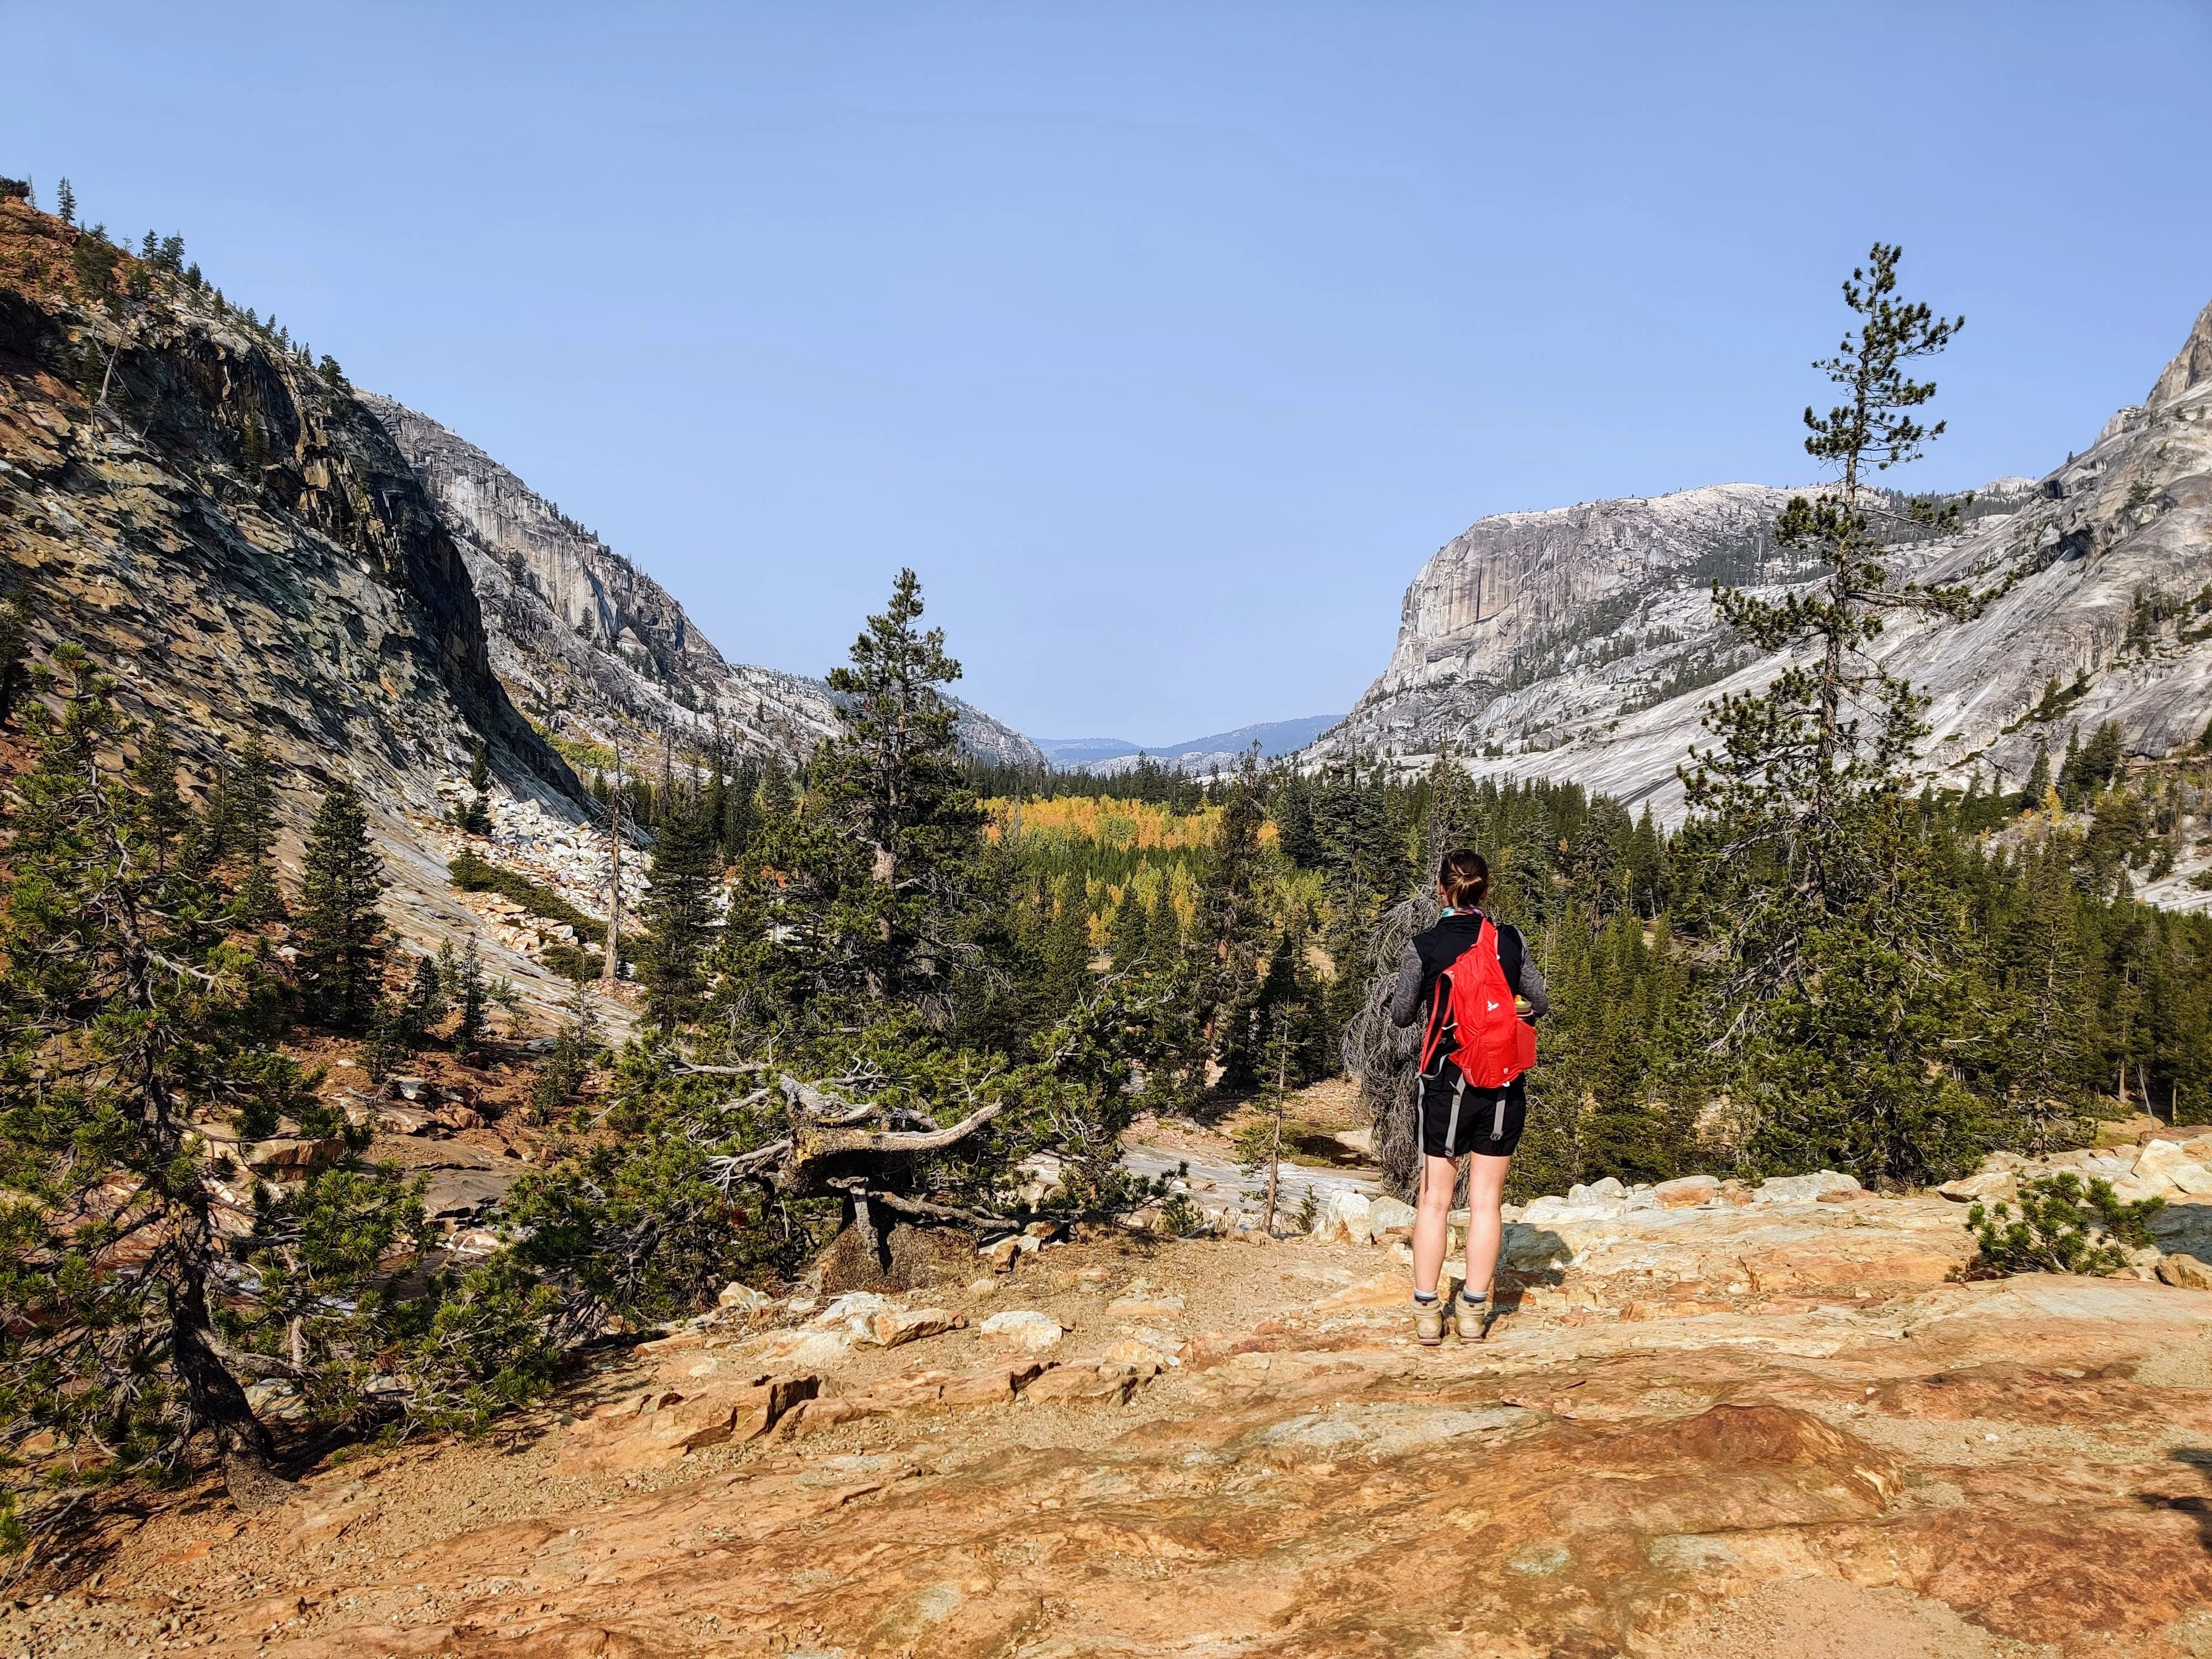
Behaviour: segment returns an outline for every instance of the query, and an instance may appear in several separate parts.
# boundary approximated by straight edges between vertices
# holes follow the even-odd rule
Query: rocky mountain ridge
[[[1806,577],[1776,556],[1771,520],[1792,490],[1739,483],[1481,520],[1431,557],[1408,589],[1392,661],[1345,720],[1302,754],[1309,766],[1358,755],[1422,766],[1446,746],[1478,773],[1578,781],[1674,818],[1682,809],[1675,768],[1705,736],[1699,714],[1711,697],[1759,685],[1781,666],[1730,637],[1709,604],[1712,580],[1781,592]],[[2133,757],[2165,758],[2203,740],[2212,713],[2212,310],[2209,306],[2143,402],[2109,419],[2093,446],[2038,480],[2002,478],[1981,491],[1960,532],[1898,550],[1900,565],[1923,580],[1969,583],[1986,603],[1969,622],[1893,620],[1876,649],[1931,700],[1922,767],[1931,779],[2024,781],[2039,741],[2062,750],[2070,731],[2117,720]]]
[[[493,668],[492,647],[465,558],[404,457],[331,363],[319,369],[280,334],[175,271],[131,258],[19,200],[0,200],[0,557],[33,613],[33,654],[75,640],[114,678],[127,711],[166,720],[187,774],[204,787],[258,732],[278,765],[281,860],[296,878],[299,837],[322,790],[343,778],[361,787],[393,884],[386,911],[420,949],[477,932],[419,826],[438,817],[480,741],[504,793],[566,823],[580,819],[590,801],[575,774],[514,708]],[[556,997],[555,982],[526,960],[495,957],[493,968]]]
[[[416,471],[468,567],[486,616],[493,666],[513,697],[544,727],[577,742],[605,748],[619,735],[629,751],[672,733],[679,745],[799,761],[837,727],[835,698],[820,679],[725,659],[665,588],[483,452],[438,422],[385,396],[362,395]],[[1028,738],[964,702],[958,724],[963,744],[977,758],[1007,765],[1043,765],[1044,757]]]

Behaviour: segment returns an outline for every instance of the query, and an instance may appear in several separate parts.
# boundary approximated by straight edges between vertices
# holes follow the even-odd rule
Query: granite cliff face
[[[493,667],[512,696],[550,730],[602,745],[620,732],[628,748],[668,735],[702,748],[719,739],[731,753],[802,758],[836,727],[836,703],[822,681],[772,669],[726,662],[666,591],[485,453],[436,422],[382,396],[363,398],[417,474],[466,563],[486,615]],[[963,703],[959,733],[971,755],[1003,764],[1042,765],[1044,757],[1028,738]]]
[[[1782,591],[1803,576],[1777,559],[1768,526],[1790,490],[1727,484],[1664,496],[1484,519],[1436,554],[1409,588],[1392,663],[1344,722],[1304,752],[1310,763],[1358,753],[1419,765],[1446,744],[1479,772],[1577,781],[1669,815],[1681,810],[1675,767],[1705,735],[1699,716],[1709,697],[1760,684],[1780,665],[1732,640],[1709,605],[1713,579]],[[1878,644],[1883,656],[1931,699],[1923,766],[1930,776],[2024,779],[2039,739],[2062,750],[2070,729],[2118,720],[2136,757],[2162,757],[2198,741],[2212,716],[2212,307],[2141,404],[2114,415],[2092,447],[2039,480],[2000,479],[1980,493],[1958,534],[1899,550],[1901,566],[1923,580],[1969,582],[1989,601],[1972,621],[1893,623]],[[2055,718],[2034,718],[2052,678],[2069,693]]]
[[[0,203],[0,543],[15,581],[30,591],[42,636],[81,640],[121,681],[125,701],[167,717],[185,757],[211,765],[247,729],[267,730],[304,787],[344,775],[397,805],[435,811],[435,778],[466,765],[479,737],[507,787],[554,806],[577,799],[577,780],[513,708],[492,671],[483,621],[464,562],[398,452],[354,395],[263,331],[172,278],[136,300],[112,294],[105,307],[72,291],[66,256],[73,237],[18,203]]]
[[[16,201],[0,201],[0,548],[9,584],[29,597],[37,656],[74,639],[118,681],[120,701],[135,714],[166,719],[187,773],[204,783],[258,731],[279,765],[282,861],[295,869],[299,836],[321,791],[340,778],[361,787],[394,885],[386,909],[402,933],[425,945],[477,932],[427,834],[483,741],[504,795],[557,821],[575,821],[589,803],[576,776],[514,708],[493,669],[491,649],[464,556],[386,430],[336,374],[322,374],[281,337],[177,276],[127,258]],[[499,966],[521,981],[553,982],[520,958]]]

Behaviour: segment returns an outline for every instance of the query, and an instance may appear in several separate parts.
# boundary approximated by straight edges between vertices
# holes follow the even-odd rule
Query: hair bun
[[[1441,862],[1437,880],[1446,904],[1456,909],[1478,906],[1486,895],[1490,873],[1483,855],[1468,848],[1449,852]]]

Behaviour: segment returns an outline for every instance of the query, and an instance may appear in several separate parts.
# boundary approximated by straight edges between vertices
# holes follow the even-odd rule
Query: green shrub
[[[449,864],[449,878],[455,888],[466,891],[494,891],[508,898],[534,916],[568,925],[583,942],[595,945],[605,940],[605,924],[585,915],[557,894],[519,872],[494,865],[465,848]]]
[[[2148,1221],[2165,1206],[2161,1198],[2127,1202],[2119,1199],[2107,1179],[2093,1178],[2085,1185],[2077,1175],[2063,1171],[2028,1180],[2020,1190],[2018,1218],[2004,1201],[1990,1207],[1978,1202],[1970,1207],[1965,1224],[1978,1246],[1969,1272],[1979,1277],[2026,1272],[2049,1272],[2109,1276],[2128,1266],[2130,1250],[2149,1244]]]
[[[1182,1237],[1194,1234],[1205,1225],[1205,1218],[1202,1210],[1188,1194],[1177,1193],[1170,1196],[1163,1207],[1160,1217],[1160,1230],[1170,1237]]]

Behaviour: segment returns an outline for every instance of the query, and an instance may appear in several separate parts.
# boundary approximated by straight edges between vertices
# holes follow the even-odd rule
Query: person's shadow
[[[2209,1553],[2212,1553],[2212,1499],[2200,1494],[2175,1498],[2158,1494],[2139,1494],[2137,1501],[2146,1507],[2180,1511],[2189,1515],[2195,1520],[2202,1542]],[[2185,1447],[2172,1452],[2172,1459],[2194,1469],[2212,1485],[2212,1448]]]
[[[1547,1228],[1509,1221],[1504,1226],[1491,1312],[1486,1326],[1501,1317],[1520,1310],[1525,1291],[1536,1286],[1556,1286],[1562,1283],[1574,1252],[1563,1237]]]

